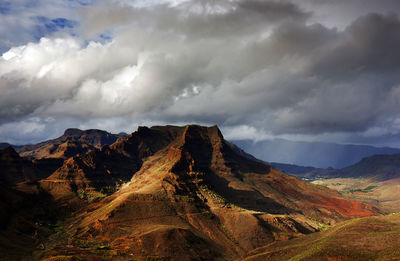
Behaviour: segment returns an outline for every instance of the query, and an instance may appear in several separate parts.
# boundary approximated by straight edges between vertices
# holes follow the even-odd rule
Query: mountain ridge
[[[362,158],[378,154],[400,154],[400,149],[387,147],[376,147],[368,145],[340,144],[334,143],[316,142],[292,141],[280,139],[255,142],[251,140],[230,140],[235,144],[248,153],[262,160],[269,162],[276,162],[304,166],[311,166],[317,168],[326,168],[330,167],[335,168],[343,168],[356,163],[362,159]]]
[[[63,135],[57,138],[30,145],[25,145],[15,150],[22,156],[37,159],[48,158],[53,157],[66,159],[79,153],[84,153],[94,148],[100,148],[104,145],[109,145],[115,142],[120,136],[105,131],[94,129],[82,130],[75,128],[70,128],[65,130]],[[53,155],[58,150],[60,152]]]
[[[24,192],[48,195],[55,205],[68,209],[71,217],[61,222],[63,229],[43,243],[46,250],[40,253],[40,258],[45,259],[59,256],[80,258],[86,260],[95,260],[99,259],[98,246],[107,246],[102,253],[122,260],[134,258],[143,259],[150,258],[180,260],[209,260],[225,258],[239,258],[252,249],[280,240],[287,240],[320,230],[325,226],[356,217],[379,215],[380,210],[369,205],[349,200],[338,193],[325,187],[308,183],[282,173],[265,162],[258,160],[225,140],[217,126],[205,127],[197,125],[165,126],[139,127],[137,131],[119,138],[112,145],[105,145],[63,160],[62,166],[46,178],[42,178],[33,184],[24,184]]]
[[[124,175],[126,181],[130,173],[131,179],[109,196],[93,200],[87,207],[83,207],[80,212],[85,214],[71,220],[68,226],[75,239],[90,238],[95,241],[110,244],[122,255],[128,254],[123,248],[129,245],[129,251],[137,258],[153,257],[179,259],[212,259],[224,257],[239,257],[249,250],[275,240],[295,237],[318,230],[322,223],[335,222],[357,216],[376,215],[378,211],[363,204],[349,201],[336,192],[323,187],[304,182],[273,169],[267,164],[236,152],[232,146],[224,140],[217,126],[205,127],[194,125],[180,127],[172,126],[139,127],[137,131],[111,145],[71,158],[58,170],[54,173],[57,182],[52,182],[52,177],[41,181],[42,186],[57,198],[57,194],[69,195],[81,189],[94,196],[101,191],[98,180],[90,178],[104,176],[112,183]],[[51,256],[64,251],[74,251],[85,257],[89,252],[74,248],[70,250],[60,246],[47,254]],[[130,167],[123,169],[120,164],[112,165],[116,158],[130,163]],[[314,216],[319,222],[306,217]],[[136,245],[137,240],[144,244]]]

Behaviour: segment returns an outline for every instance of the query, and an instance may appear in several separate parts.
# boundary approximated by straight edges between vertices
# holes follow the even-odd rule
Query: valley
[[[136,132],[117,138],[113,144],[100,145],[85,152],[81,151],[70,157],[59,157],[63,164],[52,172],[38,164],[34,156],[43,159],[42,155],[25,151],[29,156],[22,158],[10,147],[3,150],[1,159],[3,184],[9,192],[8,197],[19,194],[21,199],[37,197],[36,201],[55,208],[47,208],[42,205],[19,206],[15,211],[17,217],[26,211],[35,217],[27,224],[28,230],[15,234],[16,242],[25,238],[33,251],[31,259],[40,260],[128,260],[132,259],[179,260],[217,260],[241,258],[251,251],[277,241],[284,241],[320,231],[353,218],[376,216],[382,213],[379,206],[359,202],[324,186],[312,184],[287,175],[265,163],[254,158],[225,140],[217,127],[204,127],[196,125],[170,126],[139,127]],[[14,250],[3,245],[2,259],[7,260],[20,253],[17,246]],[[42,146],[33,146],[33,151],[41,151],[49,145],[45,142]],[[59,146],[56,153],[70,150],[68,146]],[[38,232],[43,236],[41,240],[36,239]],[[3,241],[10,232],[6,232],[2,236]],[[35,211],[30,211],[28,207],[33,207]],[[54,217],[49,221],[52,212]],[[18,224],[18,218],[13,218]]]
[[[400,0],[115,0],[0,0],[0,261],[372,261],[400,261]]]

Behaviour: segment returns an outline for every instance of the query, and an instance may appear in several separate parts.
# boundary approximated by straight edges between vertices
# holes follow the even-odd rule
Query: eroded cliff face
[[[192,125],[183,127],[168,126],[140,127],[137,132],[120,139],[116,143],[67,160],[62,167],[39,184],[59,201],[76,198],[80,191],[91,194],[96,199],[80,198],[89,201],[65,225],[68,234],[59,237],[58,242],[74,242],[67,248],[61,244],[53,244],[54,249],[46,252],[45,256],[53,256],[62,253],[95,260],[98,255],[79,247],[82,242],[107,245],[113,258],[124,260],[130,258],[159,258],[179,260],[211,260],[219,258],[237,258],[249,251],[277,240],[284,240],[316,231],[323,225],[355,217],[375,215],[378,211],[367,205],[346,200],[338,193],[321,186],[310,184],[284,174],[259,161],[238,153],[225,141],[217,126],[205,127]],[[108,196],[96,197],[105,188],[117,186],[117,191]]]
[[[67,129],[62,136],[55,139],[50,140],[31,145],[26,145],[17,149],[17,152],[23,157],[29,157],[33,159],[52,158],[68,158],[77,154],[78,153],[85,153],[95,148],[100,148],[104,146],[113,144],[119,137],[119,135],[109,133],[105,131],[93,129],[89,130],[71,129]]]

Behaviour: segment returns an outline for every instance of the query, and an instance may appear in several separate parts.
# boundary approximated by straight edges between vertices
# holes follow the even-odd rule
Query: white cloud
[[[240,137],[242,133],[257,140],[282,135],[320,135],[345,132],[360,133],[381,124],[384,119],[398,114],[398,93],[400,65],[399,39],[400,22],[397,16],[376,14],[361,17],[345,29],[336,30],[320,24],[311,24],[316,15],[303,10],[306,5],[282,1],[237,0],[233,1],[186,1],[169,4],[155,1],[149,6],[135,1],[127,3],[101,1],[93,6],[81,7],[79,35],[73,37],[63,35],[43,37],[39,42],[29,42],[12,48],[0,57],[0,131],[4,126],[36,118],[41,119],[40,124],[51,126],[44,119],[50,117],[76,123],[81,126],[97,126],[95,122],[112,122],[121,127],[130,125],[116,123],[123,119],[139,122],[179,123],[186,122],[197,122],[222,125],[230,137]],[[108,32],[113,36],[107,41],[87,40]],[[53,4],[48,9],[60,12]]]

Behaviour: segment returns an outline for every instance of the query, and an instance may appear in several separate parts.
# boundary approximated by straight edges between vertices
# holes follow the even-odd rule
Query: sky
[[[116,133],[134,131],[140,125],[189,124],[219,125],[227,139],[250,139],[259,140],[277,138],[308,141],[320,141],[400,147],[400,2],[396,0],[167,0],[36,0],[0,0],[0,141],[15,144],[32,143],[60,136],[66,128],[75,127],[83,129],[96,128]]]

